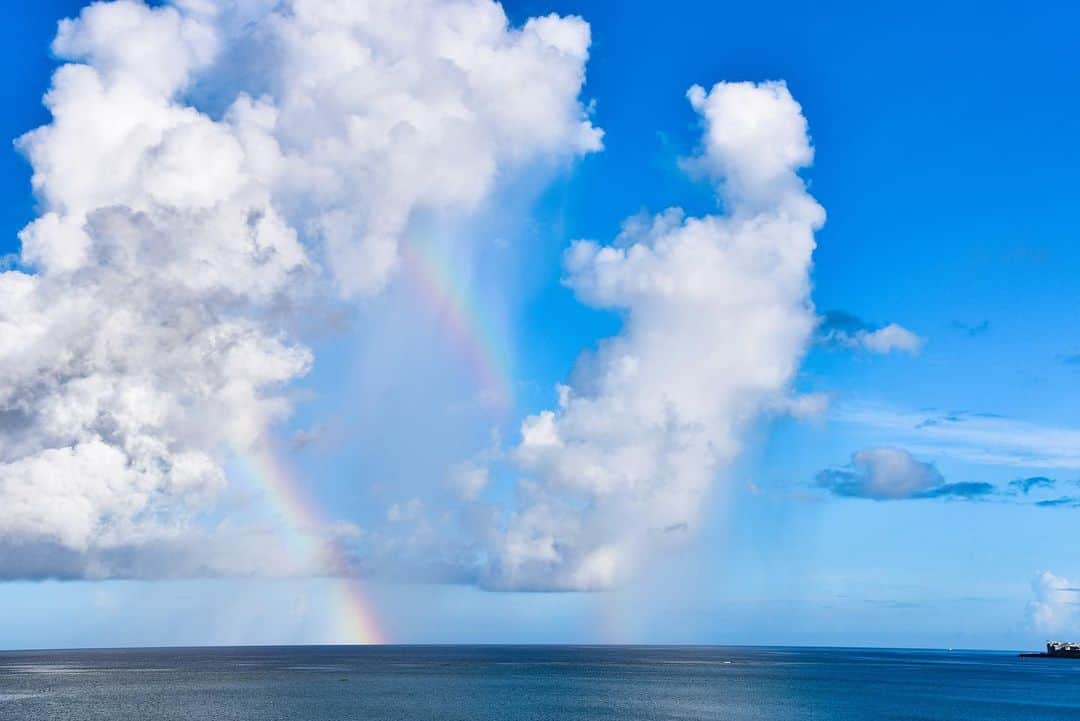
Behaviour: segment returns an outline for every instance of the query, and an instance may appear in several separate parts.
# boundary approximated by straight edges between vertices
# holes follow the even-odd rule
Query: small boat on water
[[[1049,641],[1046,645],[1046,651],[1037,653],[1021,653],[1020,656],[1030,658],[1067,658],[1080,659],[1080,642],[1067,642]]]

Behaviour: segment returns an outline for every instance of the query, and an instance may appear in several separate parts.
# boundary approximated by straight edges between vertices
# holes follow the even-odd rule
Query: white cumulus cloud
[[[1032,581],[1033,600],[1028,604],[1027,611],[1028,622],[1037,631],[1045,634],[1074,633],[1080,630],[1080,584],[1074,582],[1048,571],[1042,571]]]
[[[872,331],[862,330],[846,338],[845,342],[874,353],[886,354],[895,350],[913,353],[918,351],[922,344],[921,338],[905,328],[895,323],[891,323],[883,327]]]
[[[487,197],[497,178],[537,162],[555,162],[600,148],[601,132],[591,125],[578,98],[588,52],[589,27],[582,19],[545,16],[511,28],[500,5],[482,0],[211,2],[184,0],[153,7],[134,0],[89,5],[78,18],[62,21],[52,50],[62,60],[45,100],[53,121],[17,141],[33,167],[33,186],[42,214],[22,231],[19,268],[0,274],[0,552],[0,575],[139,575],[244,571],[256,546],[232,535],[230,559],[201,554],[197,546],[216,547],[203,516],[229,484],[224,468],[230,454],[259,443],[268,426],[290,413],[286,385],[312,366],[311,352],[283,331],[282,314],[314,295],[327,279],[344,295],[378,292],[393,276],[400,242],[416,212],[471,211]]]
[[[525,476],[519,485],[517,507],[490,541],[490,564],[483,583],[501,589],[602,589],[620,581],[653,550],[695,528],[714,476],[739,450],[741,429],[765,409],[781,406],[817,322],[809,298],[814,231],[824,223],[825,213],[808,193],[797,171],[811,163],[813,155],[802,110],[783,83],[719,83],[708,91],[695,85],[687,95],[705,127],[700,153],[685,165],[715,182],[726,214],[688,217],[677,207],[650,219],[632,218],[612,245],[576,241],[566,254],[567,282],[582,301],[595,307],[619,309],[626,315],[623,330],[580,358],[570,382],[559,388],[559,406],[526,418],[513,456]]]

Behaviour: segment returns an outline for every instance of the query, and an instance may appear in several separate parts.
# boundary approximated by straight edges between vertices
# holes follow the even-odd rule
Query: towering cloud
[[[797,171],[811,163],[813,155],[802,110],[783,83],[719,83],[709,91],[695,85],[687,94],[705,127],[700,153],[685,165],[715,183],[725,214],[690,219],[676,207],[646,221],[632,219],[610,246],[580,240],[566,252],[567,281],[582,301],[594,307],[621,310],[626,316],[623,331],[581,358],[569,383],[559,388],[558,406],[525,419],[514,457],[527,477],[518,486],[518,507],[492,539],[486,585],[504,589],[600,589],[619,581],[645,554],[694,529],[714,476],[737,453],[741,430],[764,409],[789,402],[789,385],[817,322],[809,298],[813,233],[824,222],[825,212],[809,195]]]
[[[482,0],[343,3],[324,0],[217,3],[183,0],[155,8],[132,0],[94,4],[61,25],[52,50],[68,62],[57,70],[45,101],[54,119],[18,141],[31,163],[42,214],[22,232],[20,268],[0,275],[0,573],[7,576],[208,573],[252,570],[247,553],[202,553],[195,542],[215,546],[204,515],[229,482],[223,467],[230,454],[258,443],[267,426],[290,411],[284,385],[309,369],[310,351],[281,331],[280,315],[312,294],[325,277],[345,296],[379,291],[393,275],[400,241],[415,213],[426,210],[471,210],[487,196],[496,178],[538,161],[570,157],[599,148],[600,139],[579,102],[590,31],[581,19],[546,16],[512,29],[499,5]]]
[[[398,240],[416,209],[473,208],[488,194],[497,175],[543,157],[567,156],[599,149],[601,133],[588,122],[578,101],[589,43],[589,27],[582,19],[550,16],[530,19],[520,30],[510,29],[500,5],[482,0],[451,2],[420,0],[346,3],[323,0],[296,0],[270,15],[257,33],[247,35],[273,97],[273,135],[282,154],[280,186],[292,205],[307,210],[312,227],[325,244],[330,268],[341,290],[347,294],[374,292],[384,285],[398,260]]]

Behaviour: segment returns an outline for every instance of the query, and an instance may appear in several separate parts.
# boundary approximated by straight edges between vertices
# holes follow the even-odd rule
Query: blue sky
[[[441,310],[422,306],[402,281],[361,299],[333,299],[310,313],[274,318],[313,352],[312,371],[285,385],[292,412],[270,425],[270,437],[322,516],[355,526],[367,594],[387,638],[402,642],[678,642],[1019,648],[1080,630],[1070,579],[1080,579],[1074,532],[1080,486],[1080,382],[1075,196],[1080,102],[1072,37],[1077,11],[1060,5],[906,4],[902,9],[801,3],[625,5],[532,1],[504,3],[512,24],[551,12],[584,17],[592,33],[580,99],[591,123],[604,131],[603,148],[499,177],[482,203],[459,215],[412,218],[401,241],[445,253],[506,357],[512,392],[508,404],[487,404]],[[451,508],[444,478],[465,463],[489,469],[486,500],[511,505],[521,468],[508,459],[524,419],[556,405],[555,384],[568,382],[581,352],[620,332],[628,312],[583,305],[565,280],[564,251],[577,238],[610,243],[627,217],[681,206],[689,217],[716,212],[714,187],[686,172],[682,160],[700,152],[703,121],[684,96],[692,84],[783,80],[807,121],[815,158],[800,174],[827,214],[809,270],[812,303],[822,321],[789,385],[795,394],[818,394],[829,402],[808,418],[763,410],[739,432],[739,453],[713,469],[701,516],[683,542],[645,552],[633,572],[606,591],[540,592],[536,583],[511,590],[446,569],[414,536],[394,537],[394,521],[414,498],[435,514]],[[9,580],[0,587],[1,647],[339,641],[324,578],[292,577],[89,580]],[[1,32],[7,72],[2,131],[10,139],[51,120],[40,101],[58,61],[47,50],[59,18],[77,15],[81,3],[40,2],[19,10]],[[0,155],[2,253],[19,253],[18,232],[43,210],[31,192],[28,160],[11,150]],[[890,323],[918,338],[878,353],[864,340]],[[212,87],[204,80],[184,100],[213,116]],[[220,510],[251,490],[226,460],[230,483]],[[1010,481],[1046,477],[1026,493]],[[373,532],[404,556],[376,549]],[[429,534],[448,533],[433,515]]]

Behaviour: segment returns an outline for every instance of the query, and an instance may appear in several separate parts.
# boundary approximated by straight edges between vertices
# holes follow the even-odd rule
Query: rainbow
[[[459,355],[470,368],[485,400],[498,410],[508,410],[513,398],[513,377],[511,357],[503,336],[471,289],[468,275],[460,270],[445,253],[439,253],[433,243],[403,242],[400,247],[404,275],[433,314],[438,318]]]
[[[252,450],[235,455],[236,467],[246,478],[264,491],[266,497],[285,522],[289,531],[289,540],[307,546],[297,550],[304,554],[315,550],[311,544],[323,542],[316,537],[332,524],[317,509],[303,489],[303,484],[295,477],[286,463],[278,457],[270,439],[266,439]],[[334,608],[335,626],[334,633],[336,642],[351,644],[386,644],[386,638],[379,625],[372,605],[356,578],[347,576],[332,579],[332,603]],[[344,549],[337,546],[330,549],[330,562],[338,561]]]
[[[513,398],[512,366],[503,335],[472,291],[467,275],[444,254],[439,254],[433,243],[406,243],[401,244],[402,267],[407,280],[442,326],[457,352],[475,377],[484,401],[501,411],[509,408]],[[288,527],[288,540],[304,547],[296,548],[298,557],[327,551],[314,545],[322,542],[319,538],[331,524],[316,507],[290,469],[275,451],[272,440],[266,439],[253,449],[235,454],[236,470],[250,482],[264,491],[266,497]],[[370,601],[356,578],[344,576],[332,579],[336,638],[342,643],[377,644],[386,642]],[[337,544],[330,549],[326,560],[335,568],[344,568],[344,549]]]

